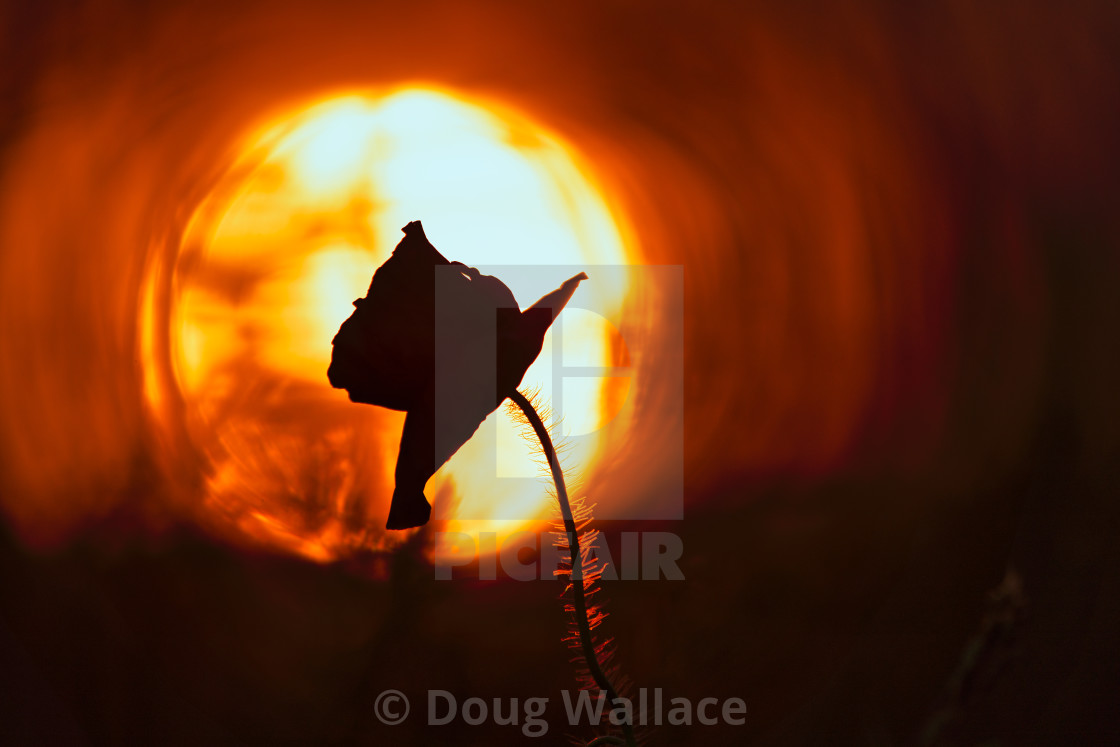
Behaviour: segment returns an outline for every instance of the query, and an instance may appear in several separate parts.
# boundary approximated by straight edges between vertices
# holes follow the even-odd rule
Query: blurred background
[[[447,164],[436,157],[407,169],[418,178],[390,194],[382,151],[363,152],[363,186],[334,191],[336,172],[298,172],[299,158],[332,162],[299,137],[340,99],[377,118],[400,92],[428,92],[390,136],[444,137],[430,122],[458,121],[489,145],[461,173],[460,191],[441,191],[428,234],[451,259],[492,262],[554,263],[683,266],[683,312],[619,292],[618,308],[643,310],[621,344],[596,329],[593,365],[634,365],[633,387],[583,392],[596,417],[618,421],[618,432],[580,457],[598,501],[640,506],[683,426],[684,519],[603,524],[612,543],[622,531],[674,531],[683,538],[682,581],[605,583],[608,622],[625,675],[674,697],[740,697],[748,704],[744,727],[659,728],[651,744],[1115,744],[1120,679],[1117,472],[1120,425],[1117,277],[1120,240],[1120,13],[1112,3],[850,3],[831,9],[785,4],[340,2],[86,2],[8,3],[0,21],[0,734],[9,743],[256,743],[499,744],[525,740],[511,727],[379,725],[372,704],[381,690],[554,698],[549,744],[567,732],[557,694],[572,683],[556,583],[434,581],[430,530],[388,539],[380,530],[400,419],[353,405],[313,376],[330,347],[307,347],[308,329],[330,335],[396,239]],[[659,384],[654,363],[683,351],[684,391]],[[516,188],[484,192],[473,175],[501,173],[500,161]],[[454,506],[468,477],[459,472],[439,492]],[[484,255],[492,235],[504,253]]]

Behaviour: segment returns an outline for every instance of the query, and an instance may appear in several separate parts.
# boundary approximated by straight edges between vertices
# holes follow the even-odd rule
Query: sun
[[[580,268],[592,276],[579,293],[593,294],[597,310],[620,307],[627,291],[624,281],[595,282],[595,266],[624,265],[631,259],[620,224],[587,169],[564,142],[525,116],[442,91],[412,88],[381,95],[358,93],[336,97],[289,113],[248,136],[232,166],[190,218],[175,268],[171,331],[172,366],[186,412],[187,430],[207,465],[206,501],[210,512],[248,536],[324,561],[359,546],[386,542],[382,533],[403,414],[351,403],[326,381],[332,338],[400,238],[402,225],[420,218],[431,241],[448,256],[503,278],[524,308]],[[447,531],[475,537],[482,531],[504,534],[549,516],[550,504],[535,456],[501,407],[429,484],[426,491]],[[557,365],[611,368],[627,364],[616,331],[603,315],[575,307],[561,315],[562,342],[549,338],[523,383],[564,401],[559,436],[579,435],[568,462],[588,469],[599,449],[595,432],[607,420],[625,416],[627,378],[603,376],[552,381]]]

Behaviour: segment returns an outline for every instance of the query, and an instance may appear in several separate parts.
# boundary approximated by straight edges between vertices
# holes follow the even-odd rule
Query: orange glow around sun
[[[326,381],[332,337],[402,235],[400,230],[409,220],[422,219],[429,238],[448,258],[489,269],[508,283],[523,308],[574,273],[562,267],[546,280],[501,273],[500,265],[577,265],[592,277],[578,292],[595,295],[596,309],[619,309],[628,290],[617,283],[596,284],[594,265],[624,265],[630,259],[623,235],[599,190],[563,142],[526,119],[431,89],[406,89],[385,96],[347,95],[292,113],[249,137],[240,156],[190,218],[173,272],[169,343],[171,362],[188,436],[205,464],[206,511],[253,540],[322,561],[392,541],[383,531],[403,414],[353,403]],[[531,492],[494,480],[493,476],[537,477],[541,468],[504,408],[498,408],[491,439],[471,439],[431,481],[426,491],[446,532],[509,534],[550,515],[550,499],[543,480]],[[627,378],[565,379],[560,436],[594,434],[605,421],[628,417]],[[614,327],[603,316],[571,307],[562,316],[565,366],[628,365]],[[547,339],[541,356],[527,374],[522,387],[551,391],[552,345]],[[600,447],[594,435],[582,438],[566,459],[574,468],[589,469]],[[153,409],[160,409],[167,394],[150,377],[146,391]]]

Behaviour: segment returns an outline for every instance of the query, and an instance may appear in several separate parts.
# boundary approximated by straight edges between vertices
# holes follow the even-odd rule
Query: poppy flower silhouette
[[[395,472],[395,486],[386,528],[405,529],[427,524],[432,510],[423,492],[427,481],[475,432],[488,415],[517,390],[527,370],[540,353],[547,330],[587,274],[578,274],[522,312],[512,292],[502,281],[458,262],[450,262],[429,242],[419,221],[412,221],[402,229],[405,235],[388,259],[376,270],[366,296],[354,301],[355,311],[341,326],[333,341],[328,377],[332,387],[347,390],[350,400],[407,412]]]

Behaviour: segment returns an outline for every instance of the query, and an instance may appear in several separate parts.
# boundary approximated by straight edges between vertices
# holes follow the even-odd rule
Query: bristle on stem
[[[511,408],[515,414],[524,418],[523,423],[539,443],[554,484],[564,530],[556,546],[567,551],[569,569],[557,572],[568,575],[573,604],[568,608],[575,620],[577,635],[569,637],[568,642],[577,651],[593,684],[606,694],[612,706],[620,700],[618,692],[606,670],[612,655],[608,640],[596,646],[592,632],[606,616],[597,608],[589,612],[588,598],[593,591],[587,588],[598,580],[603,568],[598,560],[590,556],[590,548],[594,546],[594,541],[581,543],[581,534],[593,540],[598,531],[586,529],[591,520],[591,508],[581,499],[576,498],[574,511],[553,441],[533,400],[539,399],[539,392],[533,391],[527,396],[515,390],[510,399],[517,409]],[[619,742],[616,737],[604,736],[593,740],[592,744],[624,744],[634,747],[636,743],[632,724],[624,723],[622,727],[625,742]]]

